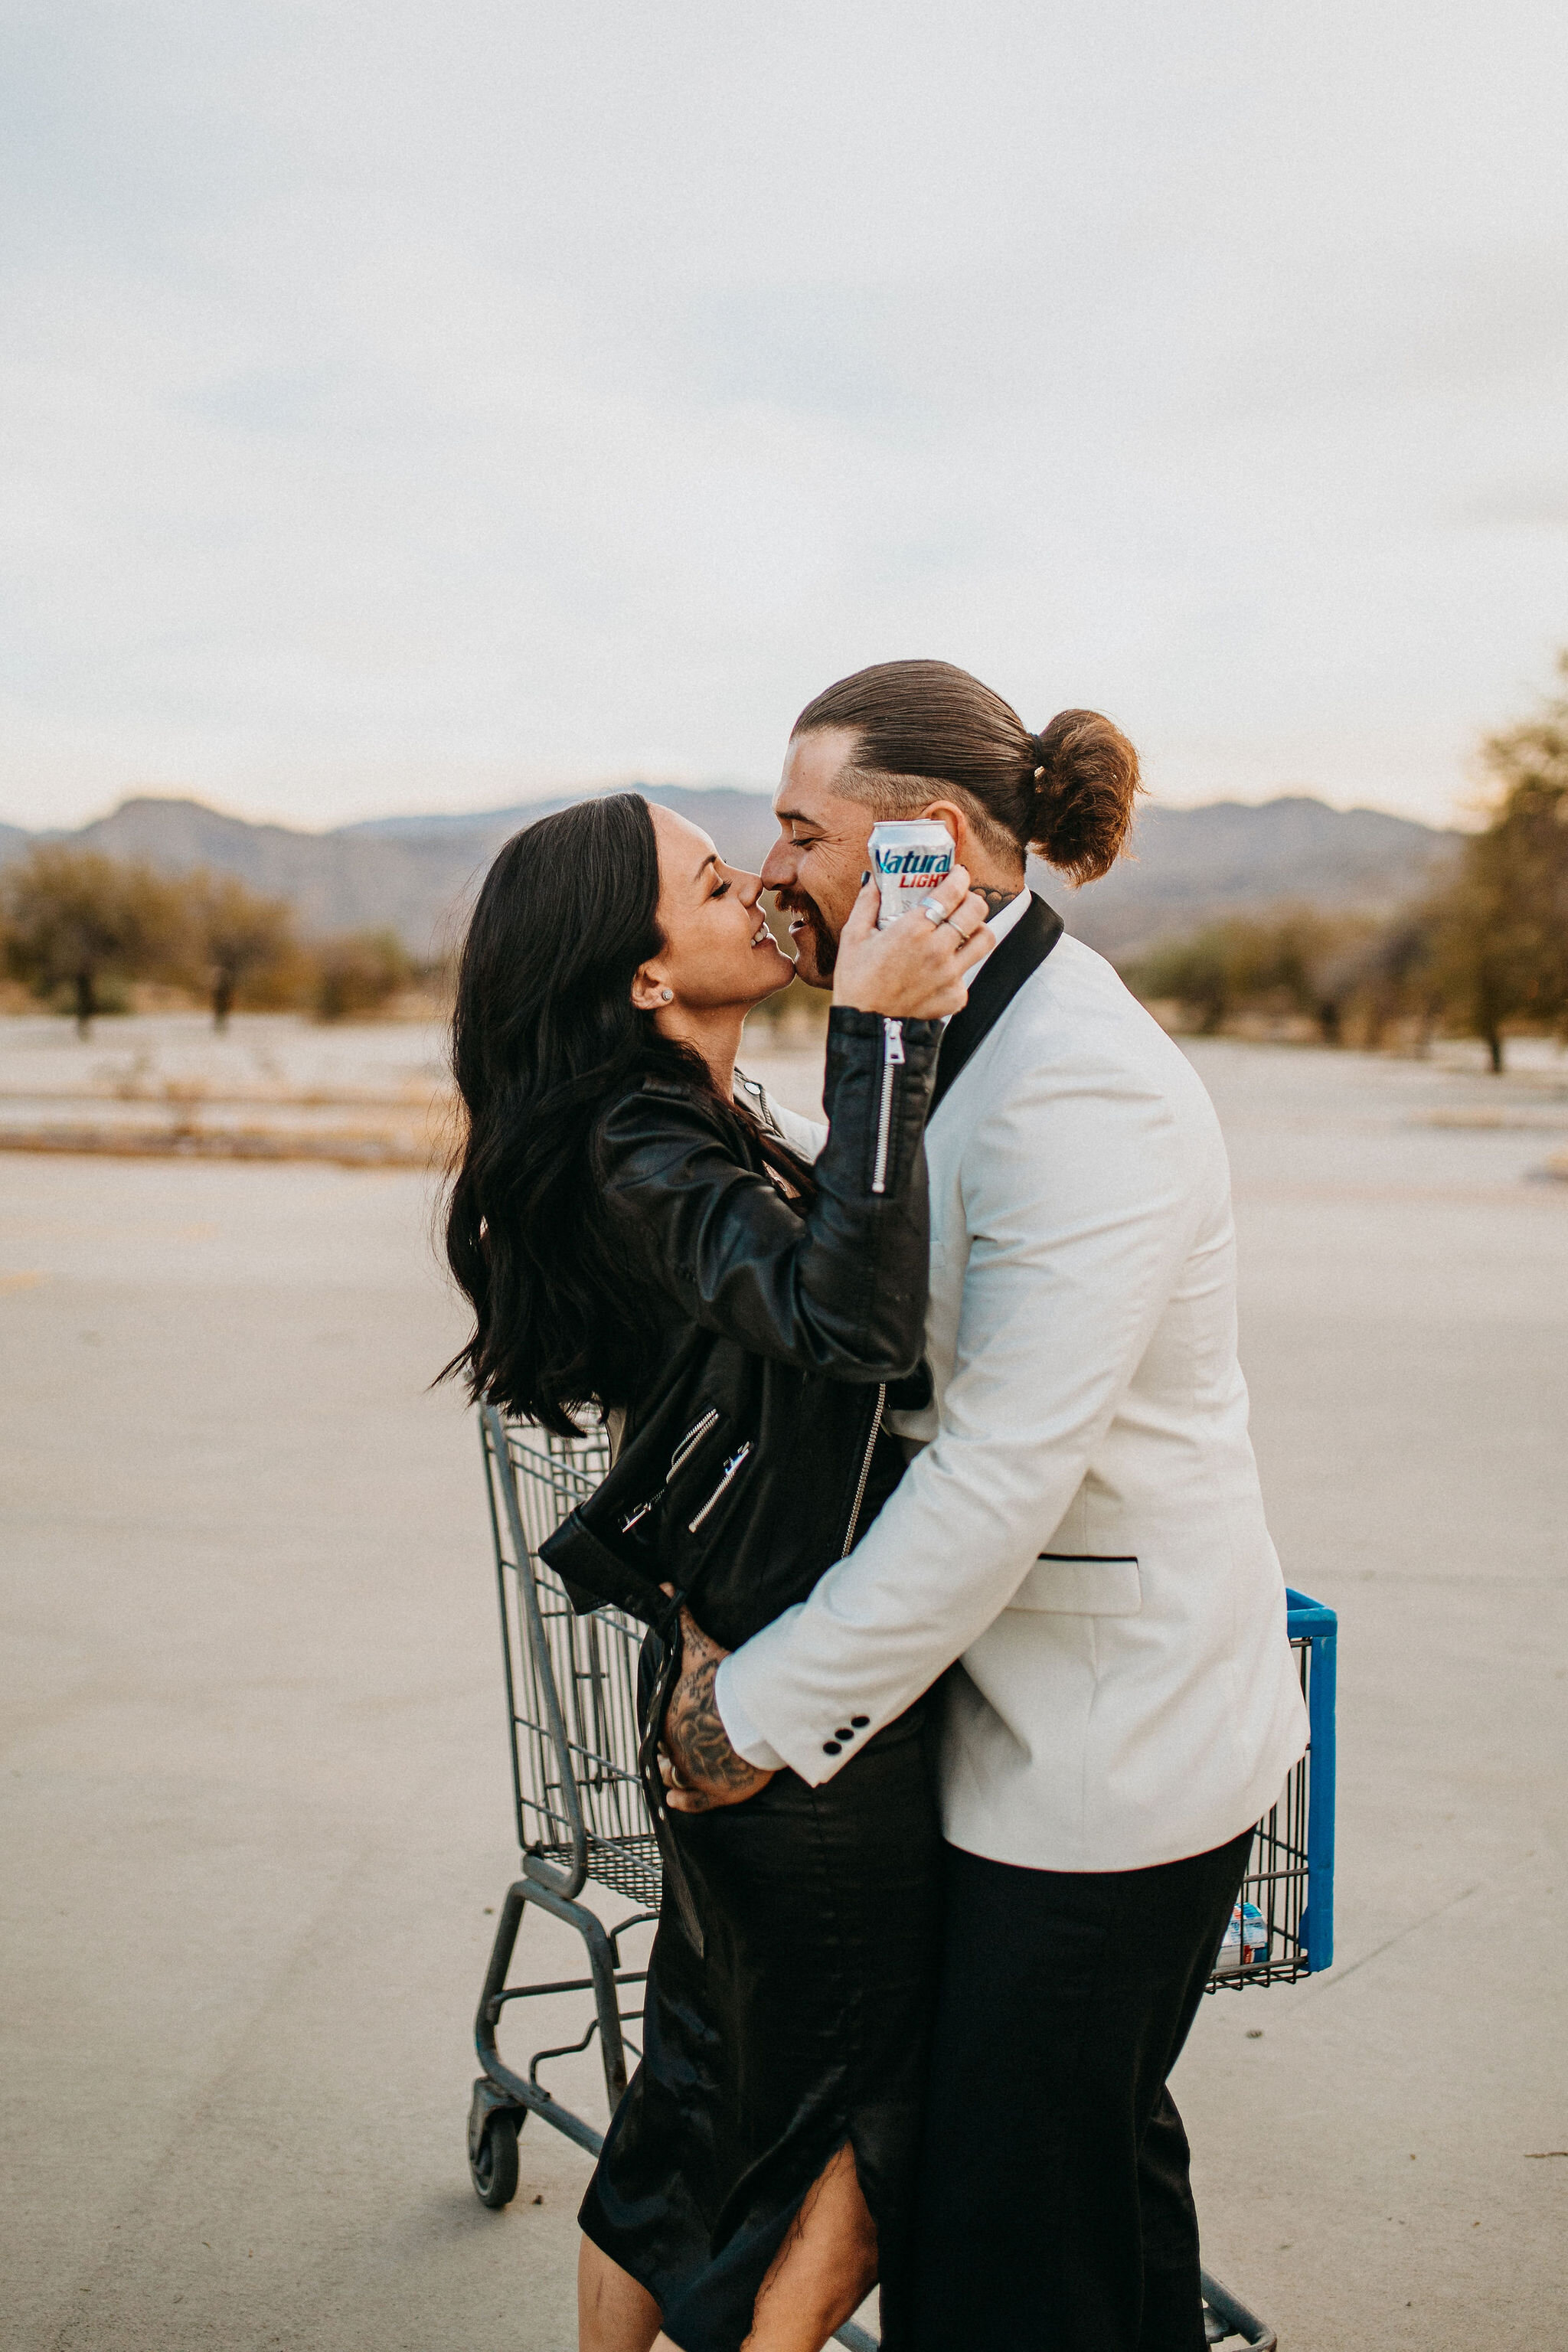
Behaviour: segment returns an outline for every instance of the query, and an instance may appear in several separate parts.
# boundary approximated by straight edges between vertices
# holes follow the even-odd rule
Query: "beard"
[[[806,893],[781,889],[774,894],[776,908],[799,920],[800,928],[792,934],[792,943],[796,952],[799,977],[809,985],[823,987],[830,984],[837,962],[837,940],[816,902]]]

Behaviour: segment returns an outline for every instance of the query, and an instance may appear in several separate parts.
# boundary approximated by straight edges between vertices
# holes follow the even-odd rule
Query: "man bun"
[[[1090,709],[1068,709],[1058,713],[1040,733],[1027,738],[1028,786],[1035,796],[1028,818],[1027,845],[1078,884],[1099,878],[1110,870],[1126,839],[1141,784],[1138,755],[1131,741],[1110,719]]]

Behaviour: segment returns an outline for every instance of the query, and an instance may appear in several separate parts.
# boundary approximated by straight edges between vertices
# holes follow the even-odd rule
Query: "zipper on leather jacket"
[[[667,1476],[673,1478],[696,1447],[720,1419],[717,1409],[710,1409],[698,1420],[679,1443],[671,1457]]]
[[[694,1423],[679,1443],[671,1457],[665,1486],[655,1495],[632,1507],[620,1521],[620,1533],[628,1533],[655,1509],[668,1489],[668,1484],[715,1425],[720,1417],[717,1409],[710,1409]]]
[[[722,1475],[716,1487],[689,1524],[688,1533],[695,1533],[720,1500],[752,1450],[752,1441],[747,1440],[725,1462]]]
[[[886,1384],[880,1384],[878,1390],[872,1422],[861,1463],[857,1488],[841,1551],[840,1558],[847,1557],[852,1548],[867,1486],[874,1449],[882,1421],[887,1392]]]
[[[885,1193],[894,1086],[893,1069],[905,1062],[901,1019],[883,1017],[884,1049],[875,1162],[871,1186],[872,1194]]]

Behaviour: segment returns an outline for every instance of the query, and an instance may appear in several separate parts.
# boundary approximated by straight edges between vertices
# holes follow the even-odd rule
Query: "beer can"
[[[1268,1962],[1271,1948],[1268,1927],[1258,1908],[1249,1902],[1237,1901],[1224,1934],[1214,1967],[1215,1973],[1226,1973]]]
[[[953,868],[954,840],[944,825],[934,820],[878,823],[870,831],[869,845],[872,870],[880,896],[879,928],[885,928],[921,903],[923,894],[937,887]]]

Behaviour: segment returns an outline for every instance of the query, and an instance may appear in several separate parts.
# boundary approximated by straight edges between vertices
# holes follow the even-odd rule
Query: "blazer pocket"
[[[1138,1556],[1041,1555],[1024,1579],[1009,1607],[1020,1611],[1103,1616],[1131,1616],[1140,1614],[1143,1601]]]

